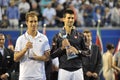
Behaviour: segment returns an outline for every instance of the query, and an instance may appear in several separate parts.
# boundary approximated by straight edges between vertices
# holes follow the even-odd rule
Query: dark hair
[[[38,13],[35,12],[35,11],[31,11],[25,14],[27,15],[25,17],[27,22],[28,21],[28,17],[32,17],[37,16],[38,18]]]
[[[64,18],[66,15],[67,14],[74,14],[74,11],[71,9],[69,8],[65,10],[63,16]]]
[[[86,29],[86,30],[83,31],[83,33],[90,33],[92,35],[91,31]]]
[[[4,36],[6,39],[6,35],[3,34],[3,33],[0,33],[0,36]]]
[[[115,48],[113,44],[109,43],[107,43],[106,47],[109,51],[110,50]]]

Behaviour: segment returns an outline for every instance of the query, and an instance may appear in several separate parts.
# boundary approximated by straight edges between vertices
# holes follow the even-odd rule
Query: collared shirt
[[[37,36],[34,37],[34,38],[26,32],[26,33],[20,36],[17,40],[15,48],[15,51],[20,51],[25,47],[27,42],[29,41],[33,43],[33,48],[28,50],[23,57],[20,61],[20,77],[22,77],[26,78],[24,77],[28,78],[26,77],[31,78],[29,77],[38,78],[46,78],[45,75],[45,70],[44,61],[41,61],[33,60],[27,57],[32,56],[33,55],[33,51],[36,55],[40,56],[43,55],[45,51],[50,49],[49,42],[48,43],[48,38],[44,35],[38,32],[37,31]],[[28,56],[28,52],[29,50],[29,56]]]
[[[8,19],[19,19],[20,18],[20,14],[18,9],[15,5],[14,7],[8,7],[7,11],[6,12]]]
[[[89,49],[90,50],[91,50],[92,42],[90,42]]]
[[[4,48],[0,48],[0,51],[3,57],[4,54]]]

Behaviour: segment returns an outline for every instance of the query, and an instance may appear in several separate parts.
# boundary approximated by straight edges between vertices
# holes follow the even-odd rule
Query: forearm
[[[120,68],[116,66],[112,65],[112,68],[120,72]]]
[[[65,53],[66,53],[66,49],[57,48],[59,49],[56,50],[52,53],[50,55],[51,58],[59,57]]]
[[[14,57],[14,61],[17,62],[22,58],[28,49],[26,48],[25,47],[22,51],[16,52],[15,51]]]
[[[102,58],[100,56],[100,58],[96,65],[95,71],[98,75],[100,71],[101,71],[102,67]]]
[[[40,56],[38,56],[34,59],[36,60],[43,61],[48,61],[49,59],[49,57],[44,55]]]
[[[90,54],[90,50],[78,50],[79,54],[78,52],[78,55],[89,56],[90,56],[91,52]]]

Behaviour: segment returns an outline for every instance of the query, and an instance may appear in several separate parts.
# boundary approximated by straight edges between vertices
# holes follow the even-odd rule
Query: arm
[[[85,75],[89,77],[93,76],[92,75],[92,72],[88,70],[90,69],[87,68],[88,65],[85,65],[83,62],[83,67],[84,75]]]
[[[112,68],[116,70],[120,71],[120,69],[114,65],[113,64],[113,59],[111,54],[109,58],[109,63]],[[114,62],[114,64],[115,64],[115,63]]]
[[[5,80],[9,77],[11,76],[11,72],[13,71],[14,67],[14,63],[13,56],[14,52],[11,50],[7,48],[5,48],[4,51],[4,53],[7,55],[5,56],[6,59],[5,64],[8,65],[4,68],[6,68],[6,72],[5,73],[0,75],[1,80],[2,79],[6,79]],[[8,56],[11,56],[8,58],[6,58]]]
[[[65,52],[66,54],[66,50],[64,49],[58,48],[58,49],[54,51],[51,55],[51,58],[54,58],[62,56]]]
[[[113,62],[113,63],[112,67],[119,72],[120,72],[120,68],[118,66],[117,68],[116,62]]]
[[[26,52],[27,51],[29,51],[27,50],[33,47],[31,42],[27,42],[26,47],[25,45],[25,49],[24,47],[21,51],[16,51],[14,55],[14,61],[17,62],[23,57]]]
[[[79,36],[81,40],[79,41],[81,41],[80,44],[80,49],[77,51],[79,51],[78,55],[86,56],[90,56],[91,52],[90,54],[89,46],[88,48],[85,43],[86,39],[84,35],[80,33],[78,33]]]
[[[117,65],[119,55],[118,57],[118,54],[120,53],[115,53],[114,57],[113,58],[113,65],[112,63],[113,68],[119,72],[120,72],[120,69]]]
[[[97,52],[96,50],[97,56],[97,61],[96,66],[95,73],[99,74],[100,71],[102,67],[102,57],[101,52],[98,46],[97,47]]]
[[[62,46],[62,43],[60,41],[58,45],[58,41],[59,35],[57,33],[53,38],[51,51],[50,53],[52,54],[50,54],[51,58],[59,57],[65,53],[66,53],[66,50],[61,47],[59,47],[60,42]]]
[[[49,59],[50,54],[50,50],[48,50],[43,53],[45,54],[41,56],[37,56],[34,52],[34,57],[33,55],[32,59],[42,61],[48,61]]]
[[[99,76],[100,71],[102,67],[102,56],[100,50],[98,46],[96,46],[96,50],[95,54],[97,54],[96,58],[97,56],[96,60],[97,59],[95,66],[96,66],[95,69],[95,70],[92,74],[92,75],[94,78],[98,78]]]
[[[109,64],[111,68],[116,69],[114,65],[113,67],[113,64],[112,60],[113,62],[112,55],[109,55],[109,57],[108,64]]]

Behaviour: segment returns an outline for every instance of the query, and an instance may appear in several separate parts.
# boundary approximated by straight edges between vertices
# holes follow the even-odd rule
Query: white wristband
[[[7,75],[9,78],[9,74],[7,73],[4,74]]]
[[[77,51],[81,54],[82,51],[80,50]]]

